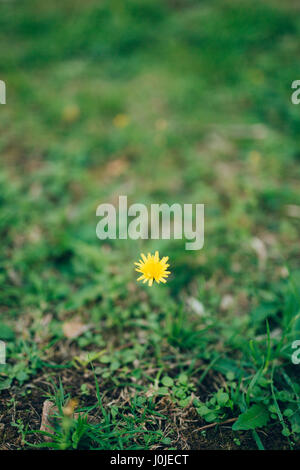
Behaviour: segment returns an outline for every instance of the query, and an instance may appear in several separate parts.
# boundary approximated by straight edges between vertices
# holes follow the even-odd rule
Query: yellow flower
[[[158,283],[162,282],[166,283],[165,277],[166,279],[170,273],[170,271],[166,271],[170,264],[166,264],[168,260],[168,257],[164,257],[160,260],[158,251],[156,251],[154,256],[148,253],[147,258],[142,252],[141,256],[142,260],[134,264],[137,266],[136,271],[143,274],[136,280],[138,281],[143,280],[143,283],[146,283],[148,280],[148,285],[152,286],[154,279]]]
[[[129,124],[130,120],[129,116],[128,116],[125,114],[119,114],[115,116],[113,122],[115,126],[115,127],[120,128],[124,128]]]
[[[70,124],[74,122],[79,118],[80,114],[80,108],[75,104],[68,104],[62,111],[62,120],[67,123]]]
[[[63,412],[64,416],[70,417],[73,416],[74,411],[75,409],[78,405],[78,400],[76,399],[70,399],[66,406],[63,408]]]

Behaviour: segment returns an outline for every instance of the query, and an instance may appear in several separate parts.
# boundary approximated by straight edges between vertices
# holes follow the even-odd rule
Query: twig
[[[201,431],[205,429],[207,429],[213,427],[217,425],[221,425],[228,424],[228,423],[236,421],[239,418],[232,418],[222,422],[215,422],[204,426],[193,431],[194,432]]]

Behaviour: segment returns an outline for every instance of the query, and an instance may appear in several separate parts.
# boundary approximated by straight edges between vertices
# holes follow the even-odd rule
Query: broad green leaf
[[[159,387],[158,392],[159,395],[169,395],[169,391],[167,387]]]
[[[5,380],[0,379],[0,392],[1,390],[5,390],[9,388],[10,388],[11,383],[11,379],[7,378],[9,379],[3,379]]]
[[[198,408],[197,409],[198,414],[203,417],[204,416],[210,413],[212,411],[210,410],[204,405]]]
[[[167,376],[165,376],[164,378],[163,376],[162,383],[163,385],[167,387],[172,387],[173,385],[173,379],[171,377]]]
[[[217,393],[217,400],[218,404],[222,406],[226,404],[228,402],[229,398],[229,397],[228,393],[220,391],[220,392]]]
[[[244,430],[255,429],[262,426],[266,425],[269,419],[269,413],[265,406],[255,404],[251,406],[248,410],[241,414],[236,422],[233,424],[232,429],[235,430]]]
[[[217,418],[217,414],[213,412],[212,412],[208,413],[208,414],[204,416],[204,419],[208,422],[212,422],[216,420]]]

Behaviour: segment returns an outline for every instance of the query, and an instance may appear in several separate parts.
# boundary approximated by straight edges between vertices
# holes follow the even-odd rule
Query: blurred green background
[[[75,315],[94,326],[93,333],[78,345],[79,350],[104,345],[113,352],[115,347],[131,339],[142,364],[154,360],[166,370],[170,364],[161,351],[165,342],[180,350],[182,365],[193,349],[195,362],[214,360],[217,342],[220,353],[233,357],[248,357],[248,340],[266,332],[266,318],[272,330],[286,331],[287,349],[299,328],[290,322],[299,311],[298,297],[291,293],[288,270],[292,273],[293,285],[299,291],[299,230],[300,224],[299,153],[300,107],[291,104],[291,82],[299,78],[300,26],[299,6],[296,1],[172,0],[51,1],[29,2],[6,1],[0,3],[0,78],[7,83],[7,104],[0,107],[0,139],[1,161],[0,186],[0,244],[1,321],[9,325],[36,356],[51,361],[56,362],[50,343],[63,341],[61,322]],[[184,241],[101,241],[96,238],[96,207],[103,202],[116,203],[120,194],[128,195],[129,203],[205,203],[205,243],[202,251],[184,251]],[[172,275],[166,285],[149,288],[137,284],[133,264],[142,252],[156,250],[170,258]],[[16,342],[11,351],[23,365],[2,374],[10,385],[16,379],[21,385],[41,370]],[[201,302],[205,313],[201,318],[192,309],[183,323],[170,326],[170,318],[179,319],[179,305],[187,306],[191,298]],[[138,335],[141,328],[147,332],[148,342],[141,353]],[[46,327],[41,323],[46,314],[51,318]],[[36,347],[37,334],[41,345]]]
[[[103,246],[95,237],[95,209],[100,202],[115,200],[119,194],[127,194],[131,202],[200,202],[206,204],[206,242],[204,251],[197,254],[184,252],[182,242],[175,247],[174,270],[178,265],[177,260],[209,276],[232,265],[233,258],[246,263],[244,249],[251,237],[271,233],[284,254],[288,247],[293,259],[298,240],[299,219],[290,217],[286,205],[299,205],[298,174],[299,108],[290,104],[291,82],[297,78],[298,29],[297,9],[294,3],[264,2],[254,7],[250,2],[220,1],[162,1],[60,2],[53,1],[43,5],[34,1],[22,5],[10,1],[1,5],[1,78],[7,83],[7,106],[1,106],[2,222],[4,255],[11,260],[29,284],[36,279],[49,291],[57,261],[65,259],[55,274],[68,291],[73,286],[64,282],[72,264],[79,260],[81,273],[72,272],[72,283],[85,282],[96,273],[84,261],[85,257],[75,245],[81,242],[100,254]],[[131,248],[124,242],[118,244],[120,260],[115,268],[123,273],[124,256],[137,257],[137,244]],[[189,271],[180,269],[177,289],[187,287]],[[20,296],[12,286],[6,286],[7,301],[16,296],[24,301],[24,291]],[[166,251],[171,249],[164,241],[161,248]],[[240,271],[247,276],[245,264]]]

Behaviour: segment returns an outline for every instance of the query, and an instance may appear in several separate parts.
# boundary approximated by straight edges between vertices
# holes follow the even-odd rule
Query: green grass
[[[1,159],[0,182],[0,309],[0,339],[6,340],[8,364],[0,366],[0,414],[4,416],[5,432],[0,438],[0,448],[29,448],[33,445],[57,448],[137,449],[166,448],[294,448],[299,446],[300,422],[299,397],[299,367],[291,362],[293,340],[300,339],[300,315],[299,216],[291,206],[300,206],[299,175],[299,148],[300,108],[291,104],[291,82],[298,78],[300,20],[294,2],[263,1],[256,5],[249,1],[169,1],[147,0],[65,2],[28,2],[17,8],[13,1],[0,4],[0,42],[1,79],[7,83],[7,104],[0,107],[0,139]],[[112,240],[104,243],[96,238],[96,207],[103,202],[116,202],[118,194],[128,194],[129,203],[205,203],[205,245],[200,252],[185,251],[183,240]],[[166,285],[148,288],[137,283],[133,265],[142,251],[156,251],[170,258],[172,275]],[[49,444],[38,431],[42,405],[46,397],[57,403],[56,433]],[[78,317],[89,329],[73,341],[65,338],[63,323]],[[77,398],[85,415],[76,419],[64,416],[64,407],[70,398]],[[216,426],[196,431],[210,423],[229,421],[225,443]],[[237,429],[248,413],[254,414],[252,429]],[[127,116],[127,126],[118,128],[115,118],[120,114]],[[265,249],[266,259],[254,249],[256,238]],[[203,305],[204,315],[196,314],[195,299]]]

